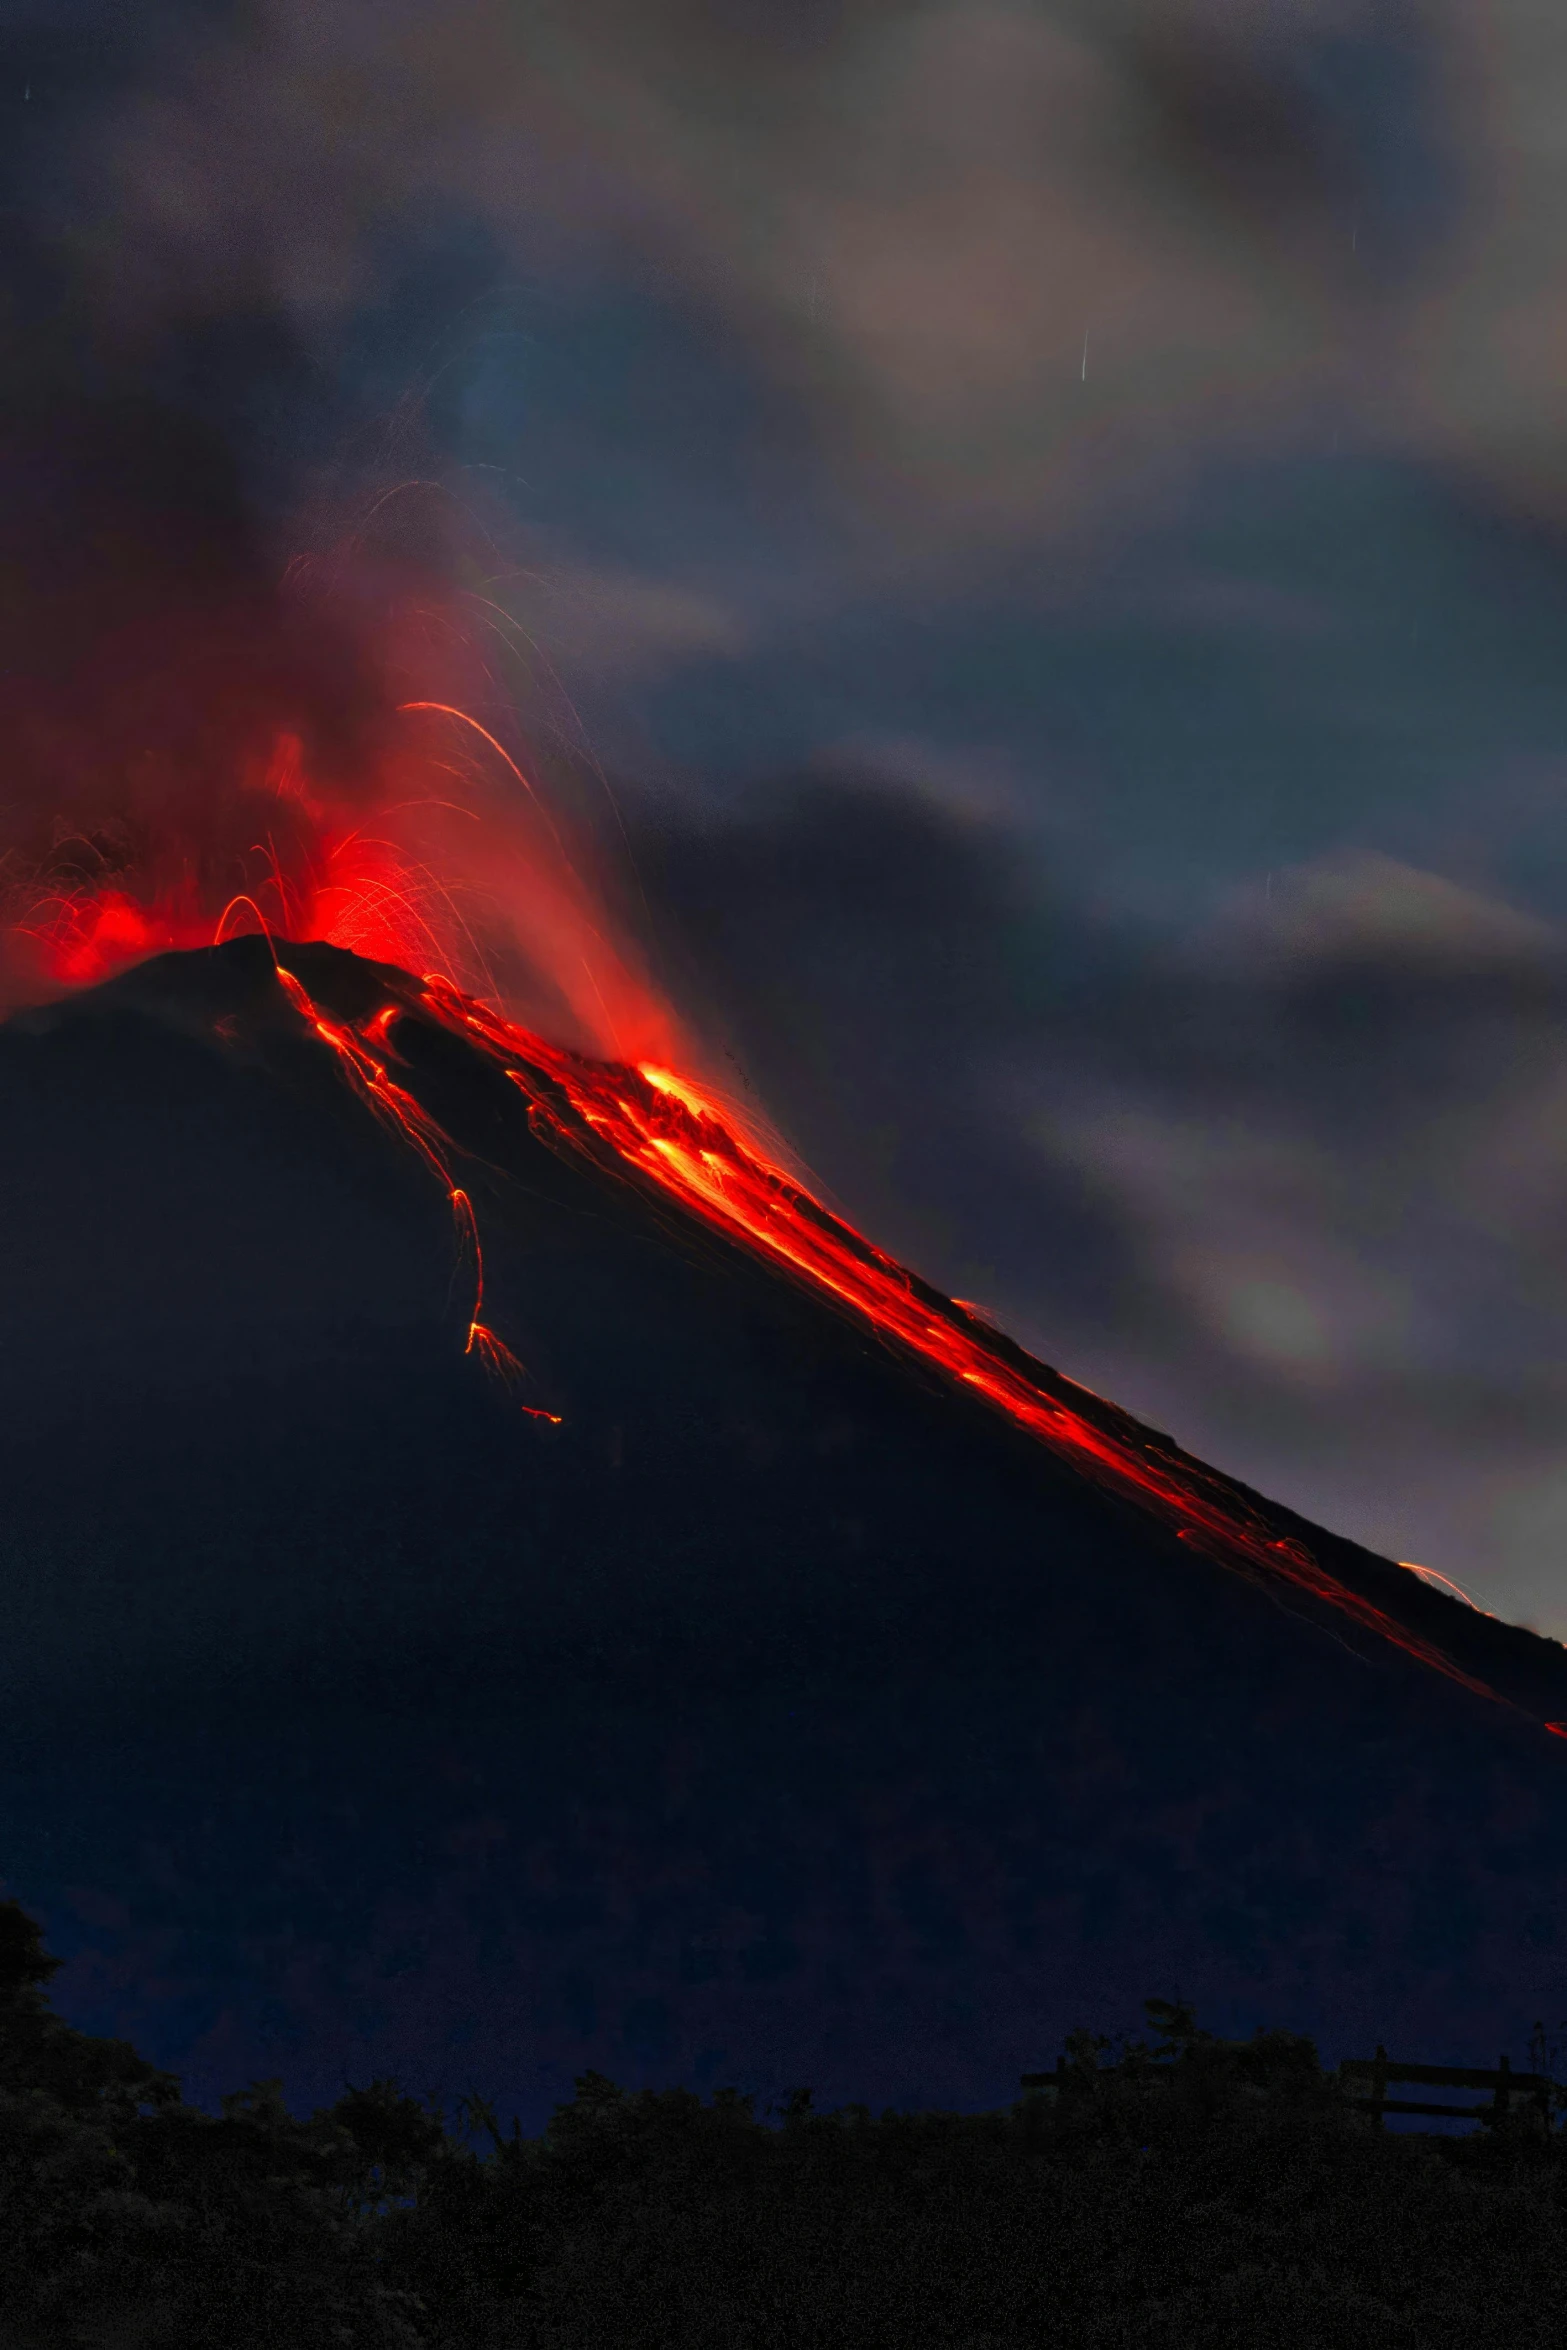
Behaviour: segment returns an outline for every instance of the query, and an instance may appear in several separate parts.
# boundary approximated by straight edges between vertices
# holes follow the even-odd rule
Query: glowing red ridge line
[[[606,1142],[619,1159],[717,1230],[750,1243],[845,1304],[877,1330],[971,1388],[1050,1448],[1173,1525],[1179,1537],[1223,1565],[1291,1583],[1478,1696],[1523,1711],[1430,1642],[1333,1577],[1299,1541],[1277,1535],[1197,1464],[1174,1460],[1149,1439],[1125,1440],[1040,1389],[997,1357],[987,1330],[933,1318],[928,1304],[915,1297],[911,1275],[832,1215],[791,1177],[734,1136],[697,1085],[662,1068],[591,1062],[550,1047],[435,976],[425,980],[424,1002],[444,1024],[483,1047],[527,1096],[560,1141],[580,1150],[583,1141],[540,1090],[541,1074],[556,1086],[585,1130]]]

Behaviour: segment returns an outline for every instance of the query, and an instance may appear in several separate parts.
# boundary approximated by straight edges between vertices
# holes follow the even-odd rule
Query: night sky
[[[107,838],[158,805],[222,800],[227,757],[269,700],[308,708],[345,761],[380,709],[363,651],[387,594],[467,613],[542,777],[595,814],[612,888],[662,980],[849,1216],[945,1287],[982,1302],[1040,1354],[1331,1529],[1448,1572],[1497,1612],[1567,1635],[1566,809],[1567,215],[1561,184],[1567,41],[1543,0],[1096,0],[1090,5],[731,0],[259,0],[251,8],[12,4],[1,18],[4,606],[16,653],[0,689],[12,752],[3,848],[24,863],[78,827]],[[310,629],[289,620],[281,584],[304,556],[327,582]]]

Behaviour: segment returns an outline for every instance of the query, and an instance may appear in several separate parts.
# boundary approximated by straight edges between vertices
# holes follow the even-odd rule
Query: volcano
[[[1221,2028],[1283,2023],[1348,2053],[1382,2039],[1411,2058],[1515,2046],[1564,1985],[1567,1653],[1268,1503],[1032,1358],[854,1235],[715,1098],[677,1071],[593,1061],[546,1044],[450,986],[331,947],[247,937],[146,962],[111,983],[0,1025],[4,1764],[4,1886],[44,1918],[74,2019],[131,2036],[200,2096],[263,2075],[308,2101],[379,2072],[445,2098],[476,2088],[538,2119],[581,2072],[966,2108],[1001,2102],[1073,2024],[1124,2025],[1147,1994],[1178,1992]]]

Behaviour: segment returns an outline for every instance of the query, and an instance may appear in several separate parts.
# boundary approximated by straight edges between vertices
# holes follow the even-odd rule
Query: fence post
[[[1375,2049],[1375,2066],[1372,2078],[1373,2126],[1380,2131],[1384,2125],[1383,2105],[1386,2093],[1388,2060],[1385,2048],[1380,2042]]]

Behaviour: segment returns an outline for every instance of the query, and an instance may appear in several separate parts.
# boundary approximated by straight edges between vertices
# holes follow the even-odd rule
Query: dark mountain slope
[[[416,1015],[397,1023],[398,1078],[454,1140],[485,1240],[488,1321],[528,1368],[510,1389],[462,1354],[472,1296],[439,1184],[375,1119],[282,990],[262,942],[242,939],[0,1028],[0,1467],[4,1476],[0,1863],[71,1960],[61,2000],[80,2021],[129,2033],[200,2092],[274,2071],[305,2098],[380,2068],[449,2094],[475,2084],[538,2114],[581,2071],[973,2105],[1001,2099],[1072,2023],[1128,2021],[1144,1993],[1181,1988],[1219,2025],[1270,2019],[1349,2045],[1491,2059],[1540,2013],[1562,2013],[1567,1794],[1567,1655],[1261,1503],[1332,1575],[1500,1693],[1484,1700],[1292,1586],[1249,1583],[1078,1473],[987,1405],[611,1168],[548,1145],[517,1089],[472,1045]],[[328,948],[282,953],[333,1020],[367,1019],[408,984]]]

